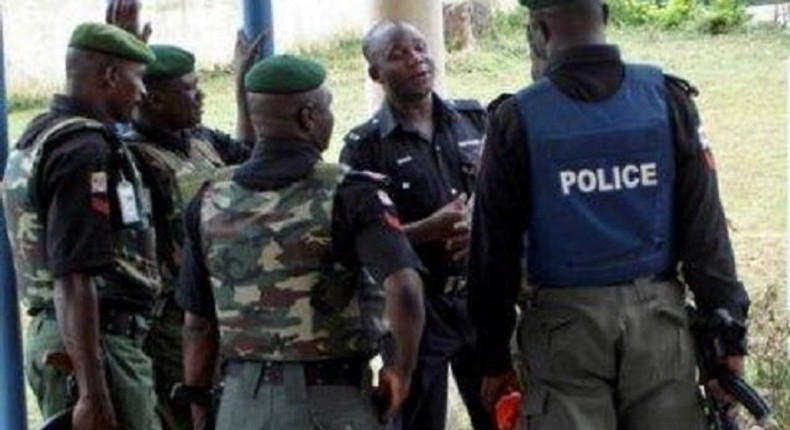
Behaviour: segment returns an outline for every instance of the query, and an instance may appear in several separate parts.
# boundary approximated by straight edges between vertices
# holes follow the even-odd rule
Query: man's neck
[[[72,91],[68,91],[64,94],[76,108],[84,115],[100,122],[105,125],[112,126],[118,122],[108,113],[103,103],[98,103],[89,97],[82,96]]]
[[[181,138],[185,129],[175,129],[164,124],[162,124],[145,116],[139,115],[135,115],[134,120],[135,127],[142,133],[148,135],[152,135],[158,137],[164,137],[177,140]]]
[[[394,115],[398,121],[406,129],[418,131],[431,141],[434,130],[433,118],[434,116],[434,104],[433,95],[429,94],[419,100],[406,102],[393,99],[388,99]]]

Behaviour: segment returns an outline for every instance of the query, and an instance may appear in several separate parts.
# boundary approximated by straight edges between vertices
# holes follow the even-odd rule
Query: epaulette
[[[450,99],[452,100],[447,100],[447,104],[456,110],[465,112],[470,111],[484,111],[482,104],[478,100],[472,99]]]
[[[502,93],[488,104],[487,111],[488,115],[492,115],[501,104],[505,101],[509,99],[515,95],[511,93]]]
[[[699,90],[688,81],[674,75],[669,74],[665,74],[665,78],[666,78],[668,82],[676,86],[680,89],[686,94],[691,97],[695,97],[699,95]]]
[[[357,181],[362,182],[373,183],[380,187],[385,187],[389,185],[390,181],[388,177],[383,174],[365,170],[350,170],[346,175],[346,180]]]
[[[379,128],[379,119],[375,116],[363,124],[356,127],[352,129],[348,132],[344,138],[345,143],[353,143],[358,142],[373,134],[378,132]]]
[[[485,132],[486,122],[486,112],[482,105],[479,101],[472,99],[454,99],[452,100],[447,100],[447,104],[465,118],[470,121],[473,125],[481,134]]]

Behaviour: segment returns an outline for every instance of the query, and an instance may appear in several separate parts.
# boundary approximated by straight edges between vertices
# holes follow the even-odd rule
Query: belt
[[[140,314],[123,310],[119,310],[110,308],[101,308],[99,314],[99,326],[101,334],[123,336],[135,339],[144,337],[148,332],[148,323],[147,318]],[[41,315],[47,318],[56,319],[56,314],[54,308],[42,308],[34,311],[33,315]]]
[[[303,362],[258,361],[262,366],[261,373],[259,379],[263,385],[282,385],[284,381],[284,366],[289,365],[299,365],[303,367],[306,385],[311,386],[360,386],[368,368],[368,360],[360,358],[345,358]],[[231,375],[235,369],[241,369],[241,365],[237,367],[231,364],[226,370]]]

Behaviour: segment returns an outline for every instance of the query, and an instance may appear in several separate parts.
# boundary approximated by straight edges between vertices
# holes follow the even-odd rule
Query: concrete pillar
[[[369,0],[369,24],[364,30],[365,32],[378,22],[385,19],[406,21],[416,26],[425,36],[430,50],[436,63],[435,84],[435,90],[440,94],[445,95],[445,55],[443,25],[443,2],[439,0]],[[367,79],[366,84],[369,106],[371,113],[377,109],[383,99],[383,95],[378,85]]]

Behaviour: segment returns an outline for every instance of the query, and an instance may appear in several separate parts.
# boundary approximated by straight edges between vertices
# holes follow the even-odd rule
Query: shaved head
[[[530,11],[529,25],[531,49],[535,50],[556,51],[575,46],[605,43],[605,28],[608,21],[608,6],[600,0],[576,0],[562,5],[547,7]]]
[[[247,93],[251,120],[258,141],[264,138],[288,138],[305,140],[314,143],[323,151],[328,145],[334,121],[331,111],[332,95],[330,90],[325,85],[310,91],[293,94]]]
[[[406,31],[414,33],[424,38],[421,32],[413,25],[407,22],[399,21],[384,20],[379,22],[368,31],[363,38],[362,45],[363,54],[367,61],[372,64],[378,61],[385,52],[389,40],[399,31]]]
[[[145,96],[145,88],[143,84],[142,77],[145,68],[143,64],[98,52],[85,50],[77,48],[69,48],[66,59],[66,94],[80,101],[87,107],[93,110],[103,120],[121,122],[126,122],[130,120],[133,109]]]

